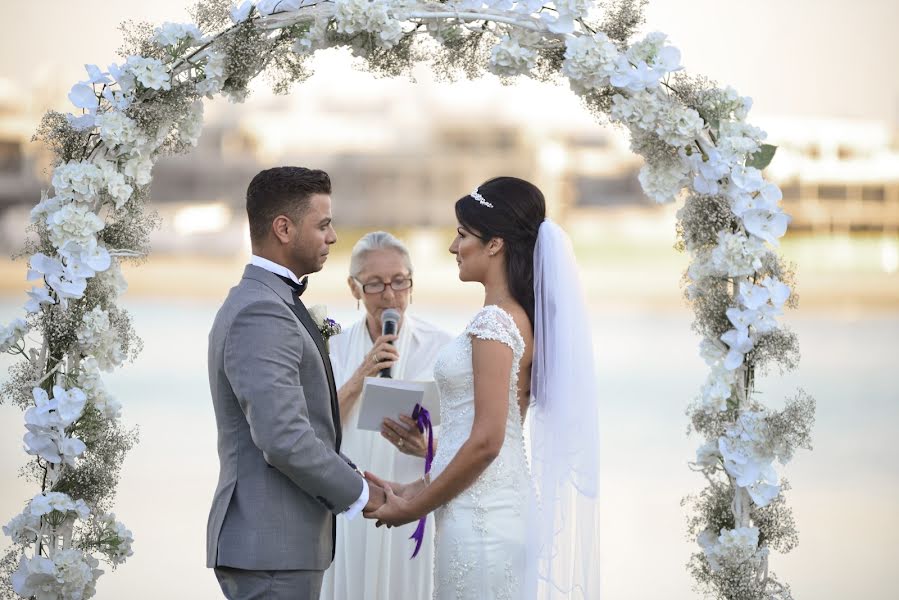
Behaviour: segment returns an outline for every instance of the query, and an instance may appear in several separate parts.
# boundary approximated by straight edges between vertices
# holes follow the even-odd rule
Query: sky
[[[751,2],[730,0],[650,0],[645,31],[663,31],[682,52],[682,63],[691,74],[704,75],[754,98],[754,113],[763,115],[873,119],[899,125],[899,71],[894,60],[899,56],[899,2],[892,0],[755,0]],[[193,3],[182,0],[118,1],[99,0],[20,2],[1,0],[4,14],[16,20],[0,37],[0,93],[6,95],[22,87],[57,88],[27,101],[34,110],[67,109],[65,95],[71,85],[84,77],[83,63],[104,65],[117,60],[116,52],[121,38],[117,25],[127,19],[156,22],[188,20],[187,7]]]

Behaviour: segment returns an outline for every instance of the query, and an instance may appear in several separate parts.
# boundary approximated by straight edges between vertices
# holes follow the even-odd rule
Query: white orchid
[[[754,344],[747,329],[731,329],[720,336],[720,339],[728,345],[729,351],[724,361],[724,365],[727,369],[732,370],[736,369],[742,365],[744,360],[744,355],[752,350]]]
[[[230,15],[232,22],[236,24],[241,23],[247,19],[254,6],[253,0],[245,0],[241,4],[233,6],[230,10]]]
[[[762,281],[762,286],[768,291],[772,303],[775,307],[780,308],[786,303],[792,293],[790,287],[777,279],[767,275]]]
[[[56,303],[56,301],[50,294],[48,289],[42,286],[40,287],[34,286],[27,294],[29,298],[25,305],[26,311],[31,314],[39,312],[44,305],[52,305]]]
[[[741,286],[738,298],[742,305],[748,309],[757,310],[767,303],[771,297],[769,289],[765,286],[750,284]]]
[[[68,95],[69,99],[75,107],[86,110],[90,114],[95,113],[99,106],[99,100],[97,95],[92,86],[84,83],[78,83],[72,87]]]

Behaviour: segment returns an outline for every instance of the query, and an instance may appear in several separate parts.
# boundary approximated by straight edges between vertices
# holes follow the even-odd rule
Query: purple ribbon
[[[425,459],[425,476],[430,472],[434,454],[433,447],[433,430],[431,421],[429,411],[419,404],[416,404],[412,414],[412,419],[416,421],[417,427],[420,433],[424,433],[427,428],[428,436],[428,446]],[[426,518],[427,514],[419,520],[418,525],[415,531],[409,539],[416,540],[415,548],[411,558],[415,558],[418,554],[422,545],[425,531]]]

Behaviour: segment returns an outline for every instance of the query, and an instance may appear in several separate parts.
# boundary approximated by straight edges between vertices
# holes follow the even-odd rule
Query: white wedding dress
[[[522,421],[518,400],[519,364],[524,351],[524,341],[512,317],[498,306],[487,306],[476,315],[462,334],[441,350],[434,367],[435,380],[440,392],[441,434],[431,473],[432,480],[440,475],[470,435],[474,417],[474,397],[472,355],[472,337],[500,342],[512,348],[513,363],[508,394],[509,399],[504,442],[498,456],[472,485],[447,504],[436,510],[435,563],[435,600],[518,600],[532,595],[527,556],[529,537],[527,526],[534,496],[524,442]]]

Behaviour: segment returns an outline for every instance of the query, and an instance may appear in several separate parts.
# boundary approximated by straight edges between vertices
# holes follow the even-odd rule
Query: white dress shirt
[[[264,258],[253,254],[249,263],[281,276],[286,277],[298,284],[301,284],[298,278],[289,268]],[[353,519],[362,511],[368,502],[370,493],[367,482],[364,478],[362,479],[363,485],[362,492],[358,500],[351,505],[343,514],[348,519]]]

